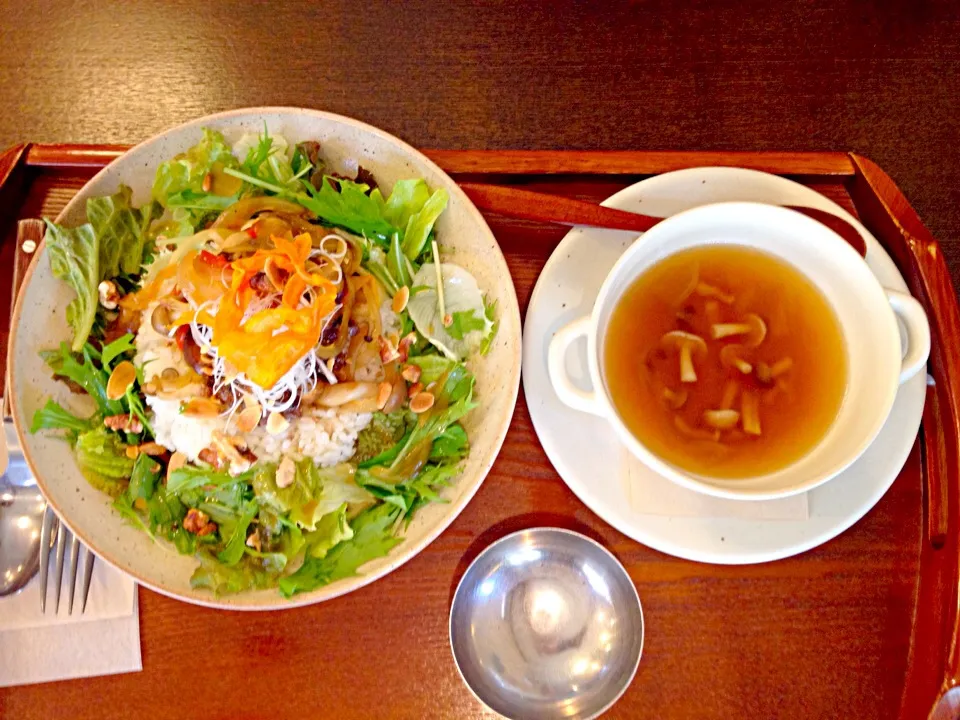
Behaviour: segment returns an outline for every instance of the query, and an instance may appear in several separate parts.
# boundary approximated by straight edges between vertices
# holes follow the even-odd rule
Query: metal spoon
[[[9,450],[9,459],[6,471],[0,478],[0,597],[17,591],[27,584],[39,568],[41,537],[41,526],[46,503],[19,449],[10,421],[4,423],[4,429]]]

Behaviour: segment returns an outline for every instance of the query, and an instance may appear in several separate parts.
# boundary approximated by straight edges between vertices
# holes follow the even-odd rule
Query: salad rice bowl
[[[360,587],[408,561],[452,521],[479,487],[503,442],[519,386],[520,324],[516,298],[502,254],[482,218],[451,179],[425,157],[388,134],[349,119],[316,111],[267,108],[223,113],[182,125],[134,148],[92,178],[55,221],[47,219],[47,235],[17,299],[9,361],[14,419],[28,461],[53,508],[95,553],[154,589],[192,602],[236,609],[282,608],[320,601]]]

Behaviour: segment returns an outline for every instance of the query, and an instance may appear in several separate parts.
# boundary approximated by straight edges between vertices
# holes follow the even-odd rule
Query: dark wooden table
[[[0,148],[19,140],[131,142],[190,117],[232,107],[259,104],[309,105],[360,117],[419,145],[443,148],[855,149],[879,162],[898,182],[945,248],[956,282],[960,277],[960,132],[960,13],[951,2],[741,2],[531,3],[290,3],[268,10],[256,3],[112,3],[51,1],[42,10],[0,1]],[[601,539],[631,568],[646,609],[649,635],[638,678],[611,717],[885,718],[895,712],[905,668],[919,523],[893,523],[905,506],[918,507],[919,482],[898,482],[875,510],[843,537],[797,559],[751,568],[710,567],[673,559],[640,546],[606,526],[573,497],[546,462],[521,396],[509,447],[464,515],[420,556],[381,582],[328,604],[276,614],[217,613],[140,590],[144,673],[0,691],[0,717],[412,718],[485,716],[452,667],[444,628],[454,583],[473,549],[512,527],[541,522],[580,528]],[[525,252],[523,232],[494,227],[513,247],[511,263],[523,310],[550,243],[538,243]],[[751,623],[729,623],[725,609],[747,603],[755,609]],[[513,490],[516,477],[524,477],[523,493]],[[530,517],[546,506],[556,515]],[[602,196],[603,184],[583,193]]]

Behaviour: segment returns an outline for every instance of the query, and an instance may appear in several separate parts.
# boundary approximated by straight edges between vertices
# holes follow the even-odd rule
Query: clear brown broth
[[[639,441],[659,457],[690,472],[721,478],[745,478],[773,472],[798,460],[823,438],[840,409],[847,382],[847,354],[839,322],[825,297],[805,276],[788,264],[765,253],[739,246],[713,245],[681,251],[657,263],[632,283],[613,311],[604,335],[603,360],[607,389],[622,420]],[[707,352],[691,354],[697,382],[681,382],[679,348],[663,346],[662,336],[675,329],[697,335],[705,341]],[[766,325],[766,336],[755,349],[744,346],[757,338],[757,334],[711,339],[711,321],[740,324],[749,312],[758,315]],[[722,430],[706,422],[705,411],[719,409],[733,382],[738,392],[730,408],[741,414],[734,427]],[[749,374],[721,362],[720,350],[731,343],[745,347],[735,354],[753,366]],[[760,434],[745,433],[745,403],[756,405]],[[772,379],[770,371],[786,357],[793,362],[791,367]],[[697,278],[700,287],[684,298]],[[685,389],[687,400],[675,408]],[[715,290],[724,298],[709,296]]]

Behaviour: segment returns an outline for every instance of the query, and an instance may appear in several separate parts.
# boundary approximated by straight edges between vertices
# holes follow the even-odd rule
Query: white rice
[[[371,421],[372,413],[344,413],[329,409],[311,408],[305,410],[300,418],[293,418],[288,429],[277,435],[270,435],[263,426],[246,433],[238,433],[226,417],[202,418],[186,416],[180,413],[181,400],[167,400],[148,396],[147,401],[152,413],[152,424],[157,442],[172,451],[179,451],[195,462],[201,451],[210,446],[216,431],[241,438],[260,461],[277,463],[284,456],[298,460],[310,457],[319,467],[327,467],[346,461],[354,454],[357,436]]]

